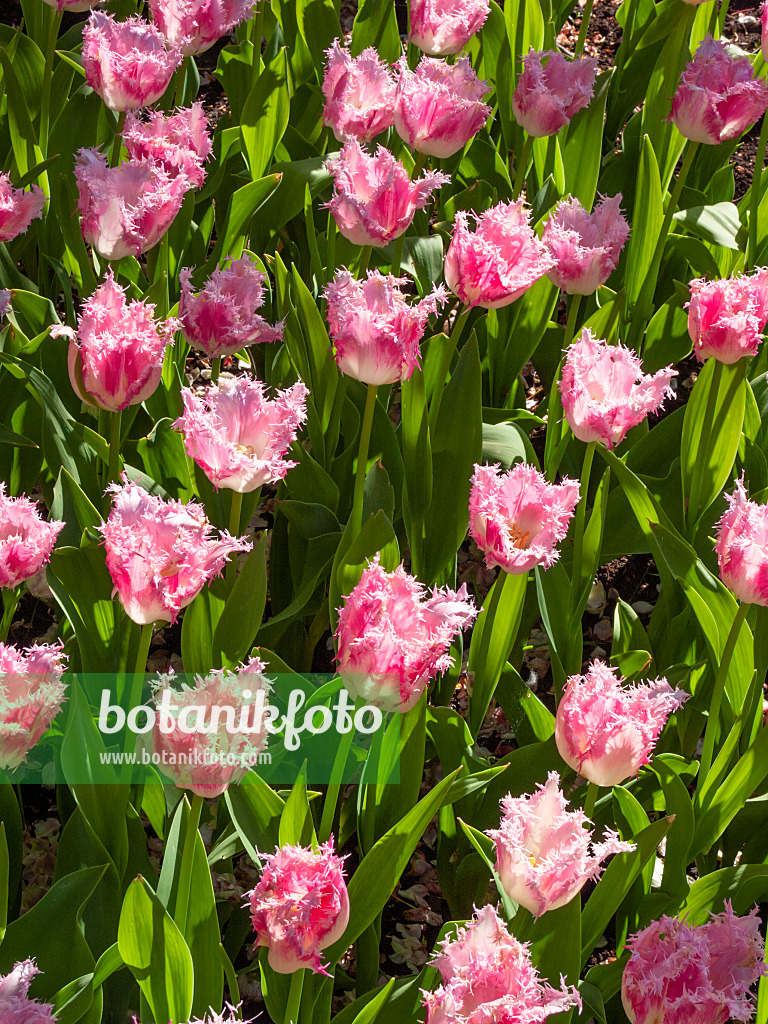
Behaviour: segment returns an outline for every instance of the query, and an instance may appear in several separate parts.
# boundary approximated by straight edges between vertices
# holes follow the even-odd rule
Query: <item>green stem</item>
[[[188,814],[181,860],[177,895],[175,921],[182,935],[185,935],[191,891],[191,879],[195,848],[203,803],[203,797],[192,793],[191,805]]]
[[[364,488],[367,471],[368,454],[376,401],[377,385],[369,385],[368,386],[360,436],[357,465],[353,496],[353,505],[350,520],[351,525],[350,536],[351,542],[359,535],[362,526]]]
[[[0,642],[5,642],[8,635],[21,594],[21,584],[13,588],[7,588],[3,590],[3,603],[4,609],[2,619],[0,622]]]
[[[580,489],[580,499],[576,512],[574,542],[574,554],[571,587],[571,604],[574,610],[581,591],[581,571],[583,556],[583,547],[589,486],[593,459],[597,442],[593,441],[587,444],[582,467]]]
[[[240,537],[240,527],[241,513],[243,501],[243,494],[232,490],[230,515],[229,524],[229,533],[234,537]],[[233,553],[226,567],[225,578],[228,588],[232,587],[236,577],[237,553]]]
[[[113,411],[110,416],[109,458],[108,479],[108,483],[112,483],[117,481],[119,477],[119,467],[122,411]]]
[[[700,768],[698,774],[697,787],[700,789],[705,781],[712,765],[715,737],[719,722],[719,716],[726,679],[732,658],[742,626],[749,611],[750,605],[743,603],[739,605],[727,638],[719,664],[709,709],[706,727]]]
[[[301,1004],[304,976],[305,971],[302,969],[293,973],[291,977],[291,983],[285,1013],[284,1024],[297,1024],[299,1017],[299,1012]]]
[[[749,224],[749,240],[745,270],[748,272],[755,267],[757,258],[757,245],[758,223],[762,174],[764,169],[766,149],[768,142],[768,115],[764,115],[759,138],[753,174],[752,186],[750,191]]]
[[[211,383],[216,384],[218,381],[220,375],[222,360],[222,356],[217,356],[212,359],[211,370]]]
[[[435,386],[435,391],[431,398],[429,413],[429,427],[432,434],[434,434],[439,414],[446,378],[450,369],[451,363],[462,334],[471,308],[467,307],[457,316],[450,336],[442,354]]]
[[[360,255],[357,267],[356,276],[359,279],[365,279],[369,264],[372,250],[372,246],[363,246],[360,251]]]
[[[188,63],[191,58],[186,55],[176,73],[176,86],[174,102],[174,107],[179,107],[183,105],[184,94]]]
[[[365,702],[359,697],[355,702],[354,711],[350,713],[353,721],[348,732],[341,734],[331,771],[330,781],[327,787],[324,800],[320,826],[317,834],[319,843],[325,843],[329,838],[332,831],[340,792],[342,787],[345,767],[355,737],[354,715]]]
[[[114,167],[118,165],[122,142],[122,134],[126,115],[124,111],[119,113],[114,136],[113,145],[110,157],[110,167]]]
[[[50,125],[50,115],[51,89],[55,52],[62,19],[62,13],[53,14],[46,48],[43,85],[40,104],[40,121],[39,146],[43,159],[47,158],[48,152],[48,141]]]
[[[565,336],[563,350],[566,351],[572,342],[575,334],[576,326],[579,310],[583,296],[579,294],[573,294],[571,296],[568,308]]]
[[[98,415],[98,433],[105,441],[109,442],[110,434],[110,414],[108,410],[99,408]],[[105,469],[102,463],[100,462],[97,470],[100,483],[103,489],[107,482],[104,477]]]
[[[592,13],[593,4],[593,0],[586,0],[586,3],[581,22],[580,29],[574,53],[575,57],[579,57],[583,54]]]
[[[531,154],[534,140],[532,136],[526,135],[525,141],[516,169],[516,173],[513,194],[513,199],[517,199],[521,192],[525,181],[526,171]]]
[[[154,628],[154,622],[142,625],[139,643],[139,647],[131,684],[129,702],[126,708],[126,715],[135,707],[140,705],[150,646]],[[131,747],[131,733],[126,729],[124,750],[128,751]]]
[[[711,438],[714,425],[717,405],[722,376],[723,363],[716,359],[712,376],[698,450],[699,458],[708,459]],[[692,542],[695,536],[695,531],[699,516],[701,477],[699,473],[694,473],[692,484],[685,516],[689,531],[689,538]]]
[[[327,259],[326,282],[330,282],[333,278],[336,267],[335,258],[336,236],[337,229],[335,217],[329,209],[326,235],[327,241]]]
[[[593,819],[594,811],[600,786],[592,782],[589,782],[585,799],[584,809],[584,813],[587,818],[591,820]]]

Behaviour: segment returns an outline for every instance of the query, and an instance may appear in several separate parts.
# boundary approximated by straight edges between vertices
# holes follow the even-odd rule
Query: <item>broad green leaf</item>
[[[311,846],[316,842],[315,831],[307,794],[306,775],[306,763],[296,781],[283,807],[279,825],[278,841],[280,846],[289,845]]]
[[[267,593],[266,546],[268,535],[265,530],[256,542],[239,572],[232,590],[227,599],[213,633],[212,647],[214,662],[226,668],[235,668],[246,656],[254,641],[263,617]]]
[[[259,863],[257,847],[278,846],[279,821],[283,811],[284,803],[280,796],[258,777],[255,772],[249,771],[238,785],[229,787],[225,794],[225,800],[233,821],[249,855],[254,862]]]
[[[594,201],[600,169],[604,114],[613,69],[609,69],[598,76],[595,83],[594,93],[587,107],[581,110],[575,115],[568,128],[563,154],[565,177],[565,191],[581,202],[585,209],[591,209]]]
[[[394,2],[390,0],[361,0],[356,14],[352,32],[351,54],[356,57],[367,47],[374,47],[382,59],[391,63],[397,60],[401,54],[401,43]]]
[[[275,152],[288,124],[290,103],[288,91],[286,50],[282,49],[257,80],[243,108],[240,124],[241,139],[253,182],[258,182],[269,168]]]
[[[657,160],[650,138],[646,135],[642,138],[632,229],[627,249],[625,285],[628,309],[633,310],[650,271],[653,254],[663,221],[662,191]]]
[[[331,45],[334,39],[341,35],[341,26],[333,0],[297,0],[296,9],[296,17],[299,30],[313,58],[319,80],[322,84],[324,66],[326,62],[325,52]]]

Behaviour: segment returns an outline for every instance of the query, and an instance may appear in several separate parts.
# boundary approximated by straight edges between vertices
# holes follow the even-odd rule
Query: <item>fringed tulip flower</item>
[[[300,382],[281,392],[273,400],[267,397],[265,384],[248,376],[222,380],[206,389],[203,395],[198,395],[189,388],[181,389],[186,412],[174,422],[174,428],[185,432],[185,447],[188,455],[193,458],[216,488],[222,487],[247,494],[266,483],[278,483],[296,463],[286,459],[286,453],[306,415],[307,388]]]
[[[463,211],[457,212],[451,241],[446,255],[444,270],[446,283],[466,306],[479,306],[489,309],[500,308],[513,302],[553,267],[554,261],[529,224],[529,213],[521,199],[516,202],[501,203],[476,217],[475,232],[469,230],[469,215]]]
[[[206,51],[236,26],[251,16],[255,4],[254,0],[150,0],[149,5],[153,21],[165,37],[173,44],[179,46],[183,55],[188,56]]]
[[[429,56],[444,56],[458,53],[483,26],[490,11],[490,0],[410,0],[410,32],[409,41]]]
[[[186,268],[179,272],[181,289],[179,315],[185,337],[193,348],[200,349],[211,358],[233,354],[250,344],[275,342],[282,338],[282,323],[272,326],[256,312],[264,303],[264,276],[246,255],[231,262],[226,269],[219,268],[213,272],[200,291],[195,294],[190,283],[192,271]]]
[[[121,112],[149,105],[162,97],[183,58],[178,48],[167,49],[165,40],[155,27],[135,15],[120,23],[110,15],[94,10],[83,31],[82,60],[88,85],[96,91],[109,109]]]
[[[569,294],[589,295],[606,282],[615,269],[630,232],[629,225],[620,212],[621,193],[609,198],[605,198],[595,208],[592,214],[588,214],[577,199],[572,198],[559,203],[544,228],[541,241],[555,262],[555,266],[548,272],[549,279],[559,288]]]
[[[334,194],[328,206],[333,214],[340,233],[356,245],[381,248],[404,233],[412,222],[416,210],[421,209],[431,200],[433,192],[442,185],[450,182],[450,177],[440,172],[427,172],[420,179],[412,180],[402,163],[383,147],[378,148],[375,156],[368,155],[356,141],[350,141],[343,147],[338,158],[328,159],[326,166],[334,180]]]
[[[455,635],[470,625],[478,613],[463,584],[458,591],[434,588],[429,597],[420,583],[400,566],[389,574],[380,566],[378,556],[364,570],[359,582],[340,609],[336,634],[338,645],[337,661],[339,674],[349,694],[385,711],[405,713],[417,703],[432,678],[452,665],[449,649]]]
[[[123,140],[130,158],[137,160],[151,158],[171,175],[183,174],[193,187],[200,188],[205,180],[204,164],[212,152],[212,144],[201,102],[197,102],[190,107],[180,109],[169,117],[158,111],[151,112],[148,121],[143,121],[131,114],[126,118],[123,134]]]
[[[747,499],[742,479],[738,480],[733,494],[726,496],[728,506],[716,527],[717,535],[715,547],[721,580],[738,599],[747,604],[755,604],[768,607],[768,506]]]
[[[394,124],[395,81],[391,69],[381,60],[373,47],[366,48],[358,57],[353,58],[348,50],[340,46],[338,40],[334,40],[332,45],[326,52],[328,62],[322,87],[325,100],[323,123],[331,127],[337,140],[342,141],[356,139],[361,142],[368,142]]]
[[[537,138],[554,135],[567,125],[577,112],[587,106],[592,99],[597,68],[597,59],[584,57],[568,60],[560,53],[549,51],[541,52],[530,50],[524,61],[524,69],[517,82],[512,102],[512,108],[515,118],[530,136]]]
[[[43,521],[34,502],[23,496],[14,498],[6,495],[6,484],[0,481],[0,588],[13,588],[36,574],[49,560],[58,536],[65,524],[57,520]]]
[[[402,139],[413,149],[421,153],[441,158],[449,157],[460,150],[481,129],[492,110],[483,100],[491,87],[478,79],[467,57],[462,57],[454,64],[424,57],[412,72],[403,57],[398,64],[399,74],[395,99],[394,114],[395,128]]]
[[[29,751],[34,748],[51,725],[62,705],[67,687],[61,680],[66,661],[62,645],[36,645],[22,649],[0,642],[0,770],[13,770],[24,762]],[[0,982],[0,1008],[2,1005],[2,982]],[[0,1013],[0,1020],[5,1020]]]
[[[763,941],[756,909],[742,917],[735,915],[730,904],[726,902],[724,910],[702,925],[696,925],[665,915],[628,939],[631,955],[623,973],[621,994],[624,1009],[631,1024],[726,1024],[730,1021],[752,1021],[756,1003],[750,989],[766,972]]]
[[[33,185],[29,191],[13,188],[9,174],[0,174],[0,243],[10,241],[18,235],[27,231],[33,219],[41,218],[45,201],[45,195],[40,187]]]
[[[556,740],[558,751],[567,764],[595,785],[611,787],[637,775],[642,766],[649,763],[652,752],[669,716],[688,699],[689,694],[670,686],[666,679],[662,678],[646,683],[624,686],[617,669],[595,660],[586,675],[570,677],[556,714]]]
[[[578,990],[564,986],[558,991],[542,981],[532,963],[528,943],[522,943],[511,934],[493,906],[488,904],[474,914],[466,927],[457,927],[455,939],[444,941],[434,964],[440,972],[442,983],[434,992],[424,992],[424,1001],[427,1011],[426,1024],[534,1024],[541,1024],[547,1017],[565,1012],[575,1007],[582,1008]]]
[[[173,780],[176,786],[206,798],[213,798],[222,794],[232,782],[237,781],[257,762],[259,753],[265,749],[267,741],[266,730],[258,712],[259,700],[266,706],[270,683],[265,675],[266,667],[258,658],[253,658],[235,671],[213,670],[206,677],[196,676],[193,685],[185,683],[177,687],[172,673],[160,676],[154,686],[154,702],[157,709],[154,727],[149,736],[151,750],[162,764],[162,771]]]
[[[41,1002],[28,996],[29,987],[35,975],[41,973],[32,958],[17,963],[6,976],[0,976],[0,1020],[5,1024],[54,1024],[59,1019],[54,1016],[54,1007],[50,1004]]]
[[[682,134],[691,141],[713,145],[735,138],[755,124],[768,108],[768,83],[755,77],[751,60],[746,55],[735,58],[721,42],[708,35],[701,43],[694,57],[682,74],[672,104],[670,119]]]
[[[53,337],[66,336],[70,338],[68,365],[72,386],[82,400],[105,410],[119,411],[142,402],[152,395],[160,382],[166,346],[173,343],[173,332],[179,329],[179,322],[172,318],[159,322],[154,319],[155,306],[141,301],[127,301],[125,289],[116,283],[111,269],[106,279],[86,301],[79,319],[77,333],[66,327],[53,327],[50,332]]]
[[[211,537],[211,527],[202,506],[193,502],[165,501],[124,478],[123,485],[113,484],[108,488],[112,495],[112,509],[106,522],[100,528],[106,549],[106,563],[117,593],[129,618],[141,625],[162,621],[174,623],[181,610],[191,603],[206,583],[220,574],[228,557],[236,552],[251,550],[251,543],[222,530],[221,539]]]
[[[337,364],[342,373],[370,385],[383,385],[410,378],[419,358],[419,342],[423,336],[428,318],[446,298],[445,289],[437,288],[419,302],[410,304],[399,288],[406,280],[369,271],[365,281],[357,280],[343,268],[326,288],[327,316]]]
[[[284,845],[273,854],[261,855],[265,863],[260,880],[248,896],[252,924],[256,934],[256,947],[267,947],[270,968],[286,975],[306,967],[319,974],[328,974],[320,953],[341,938],[349,921],[349,899],[343,872],[343,859],[334,854],[332,839],[315,850],[298,846]]]
[[[538,564],[548,569],[560,556],[555,546],[566,537],[569,524],[579,500],[579,483],[566,478],[559,484],[549,483],[533,466],[519,463],[505,473],[501,473],[500,466],[485,466],[475,465],[469,500],[469,532],[484,554],[487,568],[498,566],[512,575],[524,573]]]
[[[621,443],[629,429],[643,421],[648,414],[657,411],[666,398],[673,397],[670,381],[678,373],[670,366],[652,375],[643,375],[641,362],[635,353],[620,344],[613,346],[594,337],[586,327],[580,337],[568,349],[560,383],[560,390],[565,417],[575,436],[585,442],[600,441],[611,449]]]
[[[688,306],[688,328],[698,360],[703,363],[709,356],[725,364],[735,363],[743,357],[754,357],[763,338],[763,332],[768,321],[768,268],[758,268],[754,274],[737,276],[728,279],[709,281],[703,278],[690,281],[691,300]]]
[[[155,246],[167,231],[181,208],[184,195],[193,186],[183,173],[170,174],[163,166],[152,159],[130,160],[110,168],[104,155],[95,150],[79,150],[75,168],[79,197],[79,208],[82,216],[81,229],[85,241],[94,246],[98,253],[107,260],[117,260],[129,255],[138,256]]]

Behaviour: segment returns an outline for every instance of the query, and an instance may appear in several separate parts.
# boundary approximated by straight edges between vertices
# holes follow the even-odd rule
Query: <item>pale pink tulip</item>
[[[175,421],[174,428],[185,433],[185,448],[216,488],[222,487],[241,493],[248,493],[267,483],[278,483],[296,463],[286,459],[288,447],[296,439],[297,431],[306,418],[306,398],[309,392],[301,381],[278,393],[274,399],[267,398],[266,387],[261,381],[243,376],[223,380],[205,389],[204,394],[198,395],[189,388],[181,389],[186,412]]]
[[[67,686],[60,680],[65,668],[67,656],[63,654],[63,645],[36,645],[23,649],[0,643],[0,770],[13,770],[24,762],[29,751],[33,749],[51,725],[61,707]],[[2,1006],[2,982],[0,982],[0,1006]]]
[[[206,51],[220,38],[229,34],[234,27],[250,17],[255,6],[254,0],[148,0],[152,18],[163,35],[173,44],[179,46],[183,55],[188,56]]]
[[[53,1015],[53,1006],[28,997],[29,987],[35,975],[40,973],[33,958],[17,963],[7,975],[0,977],[0,1020],[5,1024],[54,1024],[59,1019]]]
[[[343,859],[334,854],[332,839],[315,850],[298,846],[284,845],[273,854],[260,855],[265,862],[261,877],[255,888],[247,895],[253,927],[256,933],[256,947],[267,947],[270,968],[282,974],[289,974],[306,967],[319,974],[328,974],[320,952],[341,938],[349,921],[349,899],[343,872]]]
[[[488,309],[500,308],[513,302],[553,267],[554,261],[529,225],[529,213],[522,199],[515,202],[501,203],[477,216],[475,232],[469,230],[469,215],[461,210],[456,215],[452,238],[445,259],[444,271],[446,283],[467,307],[478,305]]]
[[[13,188],[9,174],[0,174],[0,243],[10,241],[18,235],[27,231],[32,221],[42,216],[45,199],[42,189],[34,184],[29,191]]]
[[[533,466],[519,463],[503,474],[499,465],[475,465],[469,500],[469,532],[485,556],[485,564],[489,568],[496,566],[513,575],[524,573],[538,564],[548,569],[560,556],[555,546],[566,537],[569,524],[579,500],[579,482],[565,478],[558,484],[549,483]]]
[[[335,41],[326,52],[328,62],[322,87],[325,100],[323,123],[331,127],[337,140],[342,141],[356,139],[361,142],[368,142],[394,124],[395,81],[390,67],[381,60],[373,46],[364,50],[354,59],[348,50]]]
[[[340,233],[356,245],[381,248],[404,233],[411,223],[416,210],[421,209],[431,200],[433,192],[442,185],[450,183],[450,177],[440,172],[427,172],[421,178],[412,181],[404,166],[386,149],[379,147],[375,156],[367,154],[355,140],[344,145],[338,158],[328,159],[326,166],[334,180],[334,194],[328,206],[333,214]]]
[[[6,484],[0,481],[0,588],[13,588],[36,574],[49,560],[58,536],[65,524],[56,520],[44,521],[38,511],[36,503],[23,496],[14,498],[6,495]]]
[[[209,1011],[201,1018],[194,1017],[189,1020],[188,1024],[256,1024],[256,1019],[253,1018],[243,1021],[239,1013],[240,1004],[233,1006],[227,1002],[225,1009],[218,1013],[209,1008]],[[133,1024],[140,1024],[139,1018],[133,1016]]]
[[[715,546],[721,580],[741,602],[768,607],[768,506],[748,500],[742,479],[737,481],[733,494],[726,496],[728,506],[717,525],[717,537]]]
[[[382,385],[410,378],[419,359],[419,343],[423,336],[428,318],[447,297],[444,289],[439,286],[417,303],[409,303],[399,287],[407,281],[369,270],[365,281],[356,280],[346,269],[340,269],[326,288],[327,315],[336,361],[341,372],[367,384]]]
[[[645,683],[624,686],[616,668],[612,668],[603,662],[593,661],[585,676],[576,675],[569,678],[556,714],[556,744],[561,756],[567,764],[596,785],[611,787],[637,775],[642,766],[649,763],[654,747],[670,715],[684,703],[690,695],[670,685],[664,678]]]
[[[701,278],[690,282],[691,300],[688,306],[688,328],[698,360],[703,363],[709,356],[725,364],[735,363],[743,357],[754,357],[763,338],[763,332],[768,321],[768,268],[759,268],[751,275],[738,275],[732,278],[711,281]]]
[[[112,509],[106,522],[100,528],[106,549],[106,563],[114,585],[113,595],[117,592],[129,618],[141,625],[162,621],[174,623],[181,610],[191,603],[206,583],[220,574],[228,557],[236,552],[250,550],[252,543],[223,531],[219,540],[211,536],[211,527],[202,505],[192,502],[185,504],[151,495],[137,484],[129,483],[124,476],[122,485],[111,484],[108,490],[112,495]]]
[[[735,138],[752,126],[768,108],[768,83],[755,77],[751,60],[746,56],[733,57],[724,44],[708,35],[700,44],[695,56],[683,72],[673,100],[670,118],[682,135],[692,141],[713,145]]]
[[[529,135],[537,138],[553,135],[567,125],[577,112],[587,106],[592,99],[597,68],[597,59],[585,57],[568,60],[560,53],[552,51],[539,52],[531,49],[524,60],[524,69],[517,82],[512,101],[512,109],[516,119]]]
[[[200,349],[211,358],[233,354],[250,344],[276,342],[282,339],[283,323],[272,326],[256,312],[264,303],[264,276],[246,255],[232,261],[226,269],[215,269],[199,292],[194,293],[190,281],[192,271],[186,268],[181,270],[179,276],[181,290],[179,313],[185,337],[193,348]]]
[[[458,53],[483,26],[490,11],[490,0],[410,0],[410,32],[409,41],[426,54],[432,56],[444,56]]]
[[[154,305],[135,300],[128,303],[125,289],[116,283],[111,268],[105,280],[84,303],[78,322],[77,332],[59,325],[50,329],[51,337],[65,336],[70,338],[68,365],[71,384],[81,400],[109,411],[119,411],[142,402],[152,395],[160,382],[166,346],[173,343],[173,334],[181,325],[173,318],[158,322],[154,318]]]
[[[648,414],[658,410],[666,398],[675,396],[669,383],[678,373],[670,366],[652,375],[643,375],[641,361],[634,352],[620,344],[611,345],[594,337],[586,327],[580,337],[568,348],[560,384],[560,390],[565,417],[575,436],[585,442],[600,441],[611,449],[621,443],[629,429],[643,421]]]
[[[565,1012],[575,1007],[581,1008],[581,1000],[575,988],[562,987],[558,991],[542,981],[531,961],[529,945],[519,941],[511,934],[493,906],[488,904],[473,915],[466,928],[458,926],[454,940],[444,940],[434,963],[440,972],[442,983],[435,991],[423,993],[427,1024],[540,1024],[548,1017]]]
[[[447,670],[453,662],[448,649],[455,635],[470,625],[478,612],[469,596],[464,583],[458,591],[434,588],[430,597],[420,583],[400,566],[390,573],[384,570],[377,555],[364,571],[359,582],[340,609],[336,634],[338,645],[337,661],[339,674],[349,694],[385,711],[405,713],[415,705],[434,676]]]
[[[172,176],[181,172],[195,189],[201,187],[205,179],[204,164],[212,152],[212,144],[201,102],[197,102],[188,108],[178,109],[174,115],[166,116],[160,111],[150,112],[148,121],[143,121],[130,113],[126,119],[123,134],[123,141],[130,157],[134,159],[151,158]]]
[[[94,246],[98,253],[107,260],[117,260],[129,255],[139,256],[157,244],[170,227],[181,207],[184,195],[193,186],[183,173],[170,174],[163,166],[152,159],[129,160],[110,169],[104,155],[95,150],[80,149],[74,169],[79,193],[79,209],[82,215],[81,229],[85,241]]]
[[[589,295],[606,282],[615,269],[630,232],[629,225],[620,212],[621,193],[609,198],[604,198],[589,215],[577,199],[568,199],[558,204],[544,228],[541,240],[555,262],[554,268],[548,272],[549,279],[559,288],[569,294]]]
[[[742,917],[734,915],[730,902],[725,902],[725,909],[703,925],[696,925],[665,915],[630,937],[627,942],[632,954],[624,970],[621,989],[624,1009],[631,1024],[705,1024],[725,1024],[729,1021],[752,1021],[756,1003],[750,989],[767,972],[763,958],[764,948],[757,909]]]
[[[492,89],[478,78],[467,57],[463,56],[454,64],[424,57],[414,71],[409,70],[406,60],[402,57],[398,64],[399,75],[395,99],[394,114],[395,128],[402,139],[413,149],[421,153],[441,158],[449,157],[460,150],[480,130],[491,113],[491,109],[482,99]]]

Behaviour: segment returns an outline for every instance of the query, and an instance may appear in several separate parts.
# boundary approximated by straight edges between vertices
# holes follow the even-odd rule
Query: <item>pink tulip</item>
[[[683,72],[673,100],[670,119],[682,134],[691,141],[713,145],[735,138],[752,126],[768,108],[768,83],[756,78],[751,60],[747,56],[733,57],[724,44],[707,35],[700,44],[695,56]]]
[[[585,57],[567,60],[559,53],[552,51],[539,52],[531,49],[524,61],[524,69],[517,82],[512,102],[512,108],[516,119],[530,136],[538,138],[555,134],[568,124],[578,111],[586,107],[592,99],[597,68],[597,59]]]
[[[694,925],[666,915],[630,937],[626,944],[633,952],[624,970],[622,982],[622,1002],[630,1024],[667,1024],[725,1024],[729,1021],[752,1021],[755,1007],[750,989],[767,971],[763,960],[764,946],[756,907],[750,914],[740,917],[734,915],[730,902],[725,902],[725,909],[703,925]]]
[[[197,102],[190,107],[177,110],[175,114],[168,116],[159,111],[150,112],[148,121],[143,121],[130,113],[126,119],[123,134],[123,140],[130,158],[136,160],[151,158],[173,177],[180,171],[194,188],[200,188],[205,180],[204,164],[212,152],[212,145],[201,103]]]
[[[446,255],[444,271],[446,283],[467,307],[478,305],[488,309],[500,308],[513,302],[553,267],[554,261],[529,225],[529,213],[522,199],[515,202],[501,203],[477,216],[475,232],[469,230],[469,215],[463,211],[457,212],[451,242]]]
[[[211,526],[201,505],[192,502],[185,504],[151,495],[137,484],[129,483],[124,476],[122,485],[111,484],[112,508],[106,523],[100,527],[106,549],[106,563],[117,593],[129,618],[141,625],[162,621],[174,623],[181,610],[192,602],[205,584],[220,573],[228,557],[237,551],[249,551],[252,545],[244,538],[237,538],[222,530],[220,541],[210,536]]]
[[[162,97],[183,58],[178,48],[167,49],[165,41],[157,29],[142,19],[135,16],[119,23],[110,15],[94,10],[83,31],[82,60],[88,84],[97,92],[109,109],[122,112],[149,105]]]
[[[17,963],[7,975],[0,977],[0,1020],[5,1024],[54,1024],[58,1018],[53,1016],[53,1006],[28,997],[29,987],[35,975],[41,973],[32,958]]]
[[[420,583],[400,566],[389,574],[382,568],[377,555],[364,571],[359,582],[340,609],[336,633],[338,673],[351,696],[386,711],[405,713],[417,703],[431,679],[451,666],[450,645],[456,634],[470,625],[478,613],[463,583],[458,592],[446,588],[434,589],[429,597]]]
[[[403,379],[409,379],[419,359],[419,343],[423,336],[428,318],[446,298],[445,290],[439,286],[415,304],[409,304],[399,287],[407,281],[370,270],[365,281],[356,280],[346,269],[340,269],[326,288],[327,315],[336,361],[342,373],[371,385],[390,384]]]
[[[264,304],[264,276],[246,255],[232,261],[226,269],[219,268],[213,272],[201,290],[195,294],[190,283],[192,271],[186,268],[180,271],[181,295],[179,305],[179,313],[185,337],[193,348],[200,349],[211,358],[233,354],[250,344],[276,342],[282,339],[282,323],[272,326],[255,312]]]
[[[733,494],[726,496],[728,506],[717,525],[717,537],[715,546],[721,580],[736,597],[744,603],[768,606],[768,506],[747,499],[743,480],[737,480]]]
[[[727,279],[711,281],[701,278],[690,282],[691,300],[688,306],[688,328],[698,360],[703,363],[709,356],[725,364],[736,363],[740,358],[754,356],[763,338],[763,332],[768,321],[768,268],[759,268],[751,275],[742,275]]]
[[[538,918],[546,912],[564,906],[578,894],[588,880],[597,880],[604,869],[603,861],[609,856],[634,849],[633,844],[620,841],[616,833],[607,829],[603,843],[592,843],[593,834],[585,827],[587,820],[582,810],[567,811],[567,800],[559,786],[559,774],[550,771],[545,785],[539,785],[536,792],[516,798],[508,795],[501,800],[502,817],[499,829],[487,831],[496,846],[496,870],[507,895]]]
[[[255,5],[254,0],[149,0],[151,15],[161,33],[173,44],[179,46],[183,55],[188,56],[206,51],[224,36],[229,34],[234,27],[250,17]]]
[[[138,256],[155,246],[167,231],[181,208],[184,195],[193,186],[183,173],[171,174],[153,159],[131,160],[110,168],[104,155],[95,150],[80,149],[74,169],[79,193],[79,209],[82,215],[81,229],[85,241],[94,246],[98,253],[107,260],[118,260],[128,255]]]
[[[499,565],[505,572],[515,575],[524,573],[538,564],[548,568],[560,558],[555,545],[565,538],[569,524],[579,500],[579,482],[565,478],[560,484],[550,484],[533,466],[518,463],[506,473],[501,473],[500,465],[490,466],[475,465],[469,500],[469,528],[471,536],[485,555],[485,564],[489,569]]]
[[[13,188],[8,174],[0,174],[0,243],[10,241],[18,235],[27,231],[32,221],[42,216],[45,199],[45,195],[40,187],[33,185],[29,191]]]
[[[565,417],[575,436],[584,442],[601,441],[610,449],[621,443],[629,429],[639,424],[650,413],[657,411],[666,398],[675,396],[669,383],[678,373],[670,366],[652,375],[643,375],[641,362],[635,353],[620,344],[612,346],[594,337],[586,327],[580,336],[568,349],[560,383],[560,390]]]
[[[322,86],[325,103],[322,123],[331,127],[337,140],[342,141],[356,139],[361,142],[368,142],[394,124],[395,83],[390,67],[381,60],[373,47],[366,48],[358,57],[353,58],[348,50],[340,46],[338,40],[334,40],[332,45],[326,52],[328,62]]]
[[[343,858],[334,855],[332,839],[315,850],[298,846],[284,845],[273,854],[260,855],[265,862],[260,881],[248,895],[252,922],[256,935],[256,947],[267,946],[269,966],[278,973],[289,974],[306,967],[319,974],[328,974],[321,958],[321,951],[341,939],[349,920],[349,899],[343,873]]]
[[[574,1007],[581,1008],[581,1001],[576,988],[567,988],[563,982],[559,991],[542,982],[532,963],[528,944],[520,942],[511,934],[493,906],[488,904],[474,914],[466,927],[457,927],[455,940],[444,940],[434,964],[441,973],[442,983],[435,992],[424,992],[424,1003],[427,1009],[426,1024],[541,1024],[547,1017],[565,1012]]]
[[[386,149],[379,147],[375,156],[368,155],[355,140],[344,145],[338,158],[328,159],[326,166],[334,180],[334,195],[328,206],[333,214],[340,233],[356,245],[381,248],[404,233],[411,223],[416,210],[421,209],[431,200],[434,190],[450,182],[450,177],[440,172],[428,172],[413,182],[404,166]]]
[[[188,1024],[256,1024],[256,1019],[254,1018],[243,1021],[238,1013],[240,1004],[236,1008],[228,1003],[225,1009],[220,1013],[215,1012],[210,1007],[208,1012],[201,1018],[194,1017],[189,1020]],[[139,1019],[133,1016],[133,1024],[140,1024]]]
[[[623,687],[624,680],[617,676],[618,670],[598,661],[593,661],[586,675],[570,677],[557,710],[556,721],[556,744],[561,756],[567,764],[596,785],[611,787],[637,775],[641,766],[649,763],[652,752],[670,714],[677,710],[690,696],[677,688],[673,689],[665,678]]]
[[[482,99],[492,89],[484,82],[480,81],[472,68],[468,58],[464,56],[452,65],[443,60],[423,58],[414,71],[410,71],[404,57],[398,64],[399,75],[394,105],[394,121],[397,132],[411,148],[421,153],[441,158],[449,157],[460,150],[480,130],[491,113],[491,109]]]
[[[621,193],[604,199],[588,214],[577,199],[572,198],[559,203],[544,228],[541,240],[556,264],[548,274],[549,279],[559,288],[569,294],[589,295],[606,282],[615,269],[630,232],[629,225],[620,212]]]
[[[52,337],[66,336],[70,338],[69,357],[69,375],[74,390],[83,401],[109,411],[119,411],[142,402],[152,395],[160,382],[166,346],[173,343],[173,334],[181,325],[172,318],[159,322],[154,319],[154,305],[135,300],[127,303],[125,289],[116,283],[111,268],[106,279],[85,302],[79,319],[77,333],[67,327],[54,327],[49,331]]]
[[[36,574],[49,560],[58,536],[65,524],[56,520],[43,521],[38,511],[36,503],[23,496],[14,498],[6,496],[6,484],[0,481],[0,588],[13,588]]]
[[[243,376],[222,380],[206,389],[202,396],[187,388],[181,389],[186,412],[175,421],[174,428],[185,432],[185,448],[188,455],[196,461],[213,485],[243,493],[251,492],[266,483],[278,483],[296,463],[285,459],[288,448],[295,440],[299,426],[306,420],[306,398],[309,392],[301,381],[278,393],[275,399],[267,398],[265,385],[260,381]]]
[[[67,686],[61,681],[67,656],[63,654],[63,645],[33,645],[25,650],[0,642],[0,770],[14,770],[26,760],[26,756],[37,744],[48,729],[61,708]],[[0,1006],[2,1006],[2,982],[0,982]]]
[[[429,56],[444,56],[458,53],[483,26],[490,11],[490,0],[410,0],[410,32],[409,41]]]
[[[91,9],[103,0],[43,0],[47,5],[57,9],[58,12],[79,13]]]

